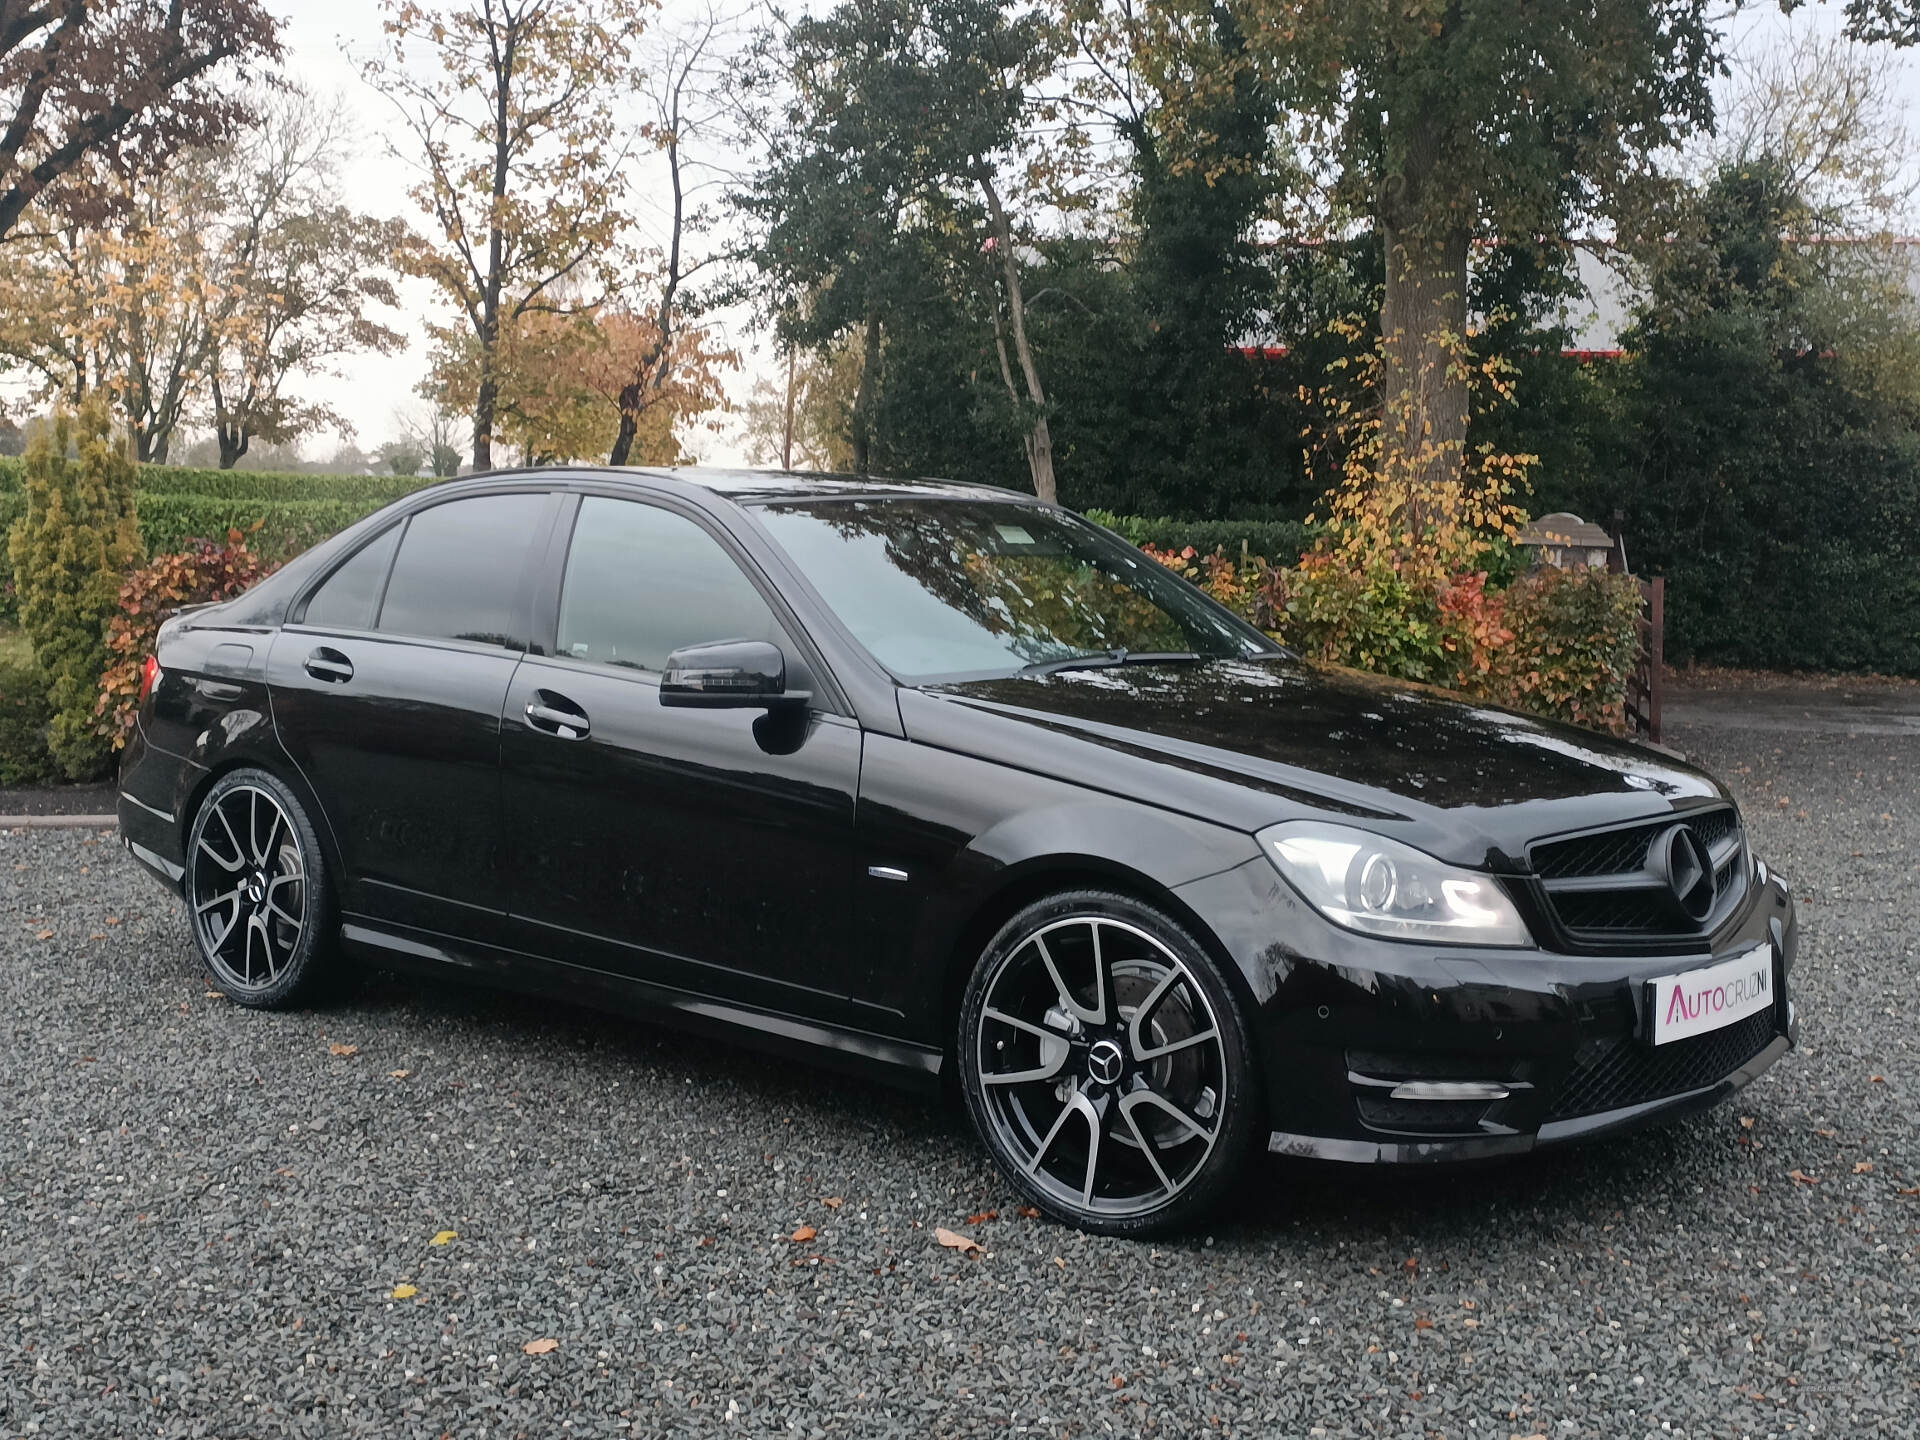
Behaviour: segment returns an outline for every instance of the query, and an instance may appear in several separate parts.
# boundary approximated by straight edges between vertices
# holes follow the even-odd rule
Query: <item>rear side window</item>
[[[526,643],[518,633],[516,608],[527,552],[548,499],[540,493],[483,496],[448,502],[416,513],[407,525],[380,610],[378,630],[415,636],[464,640],[518,648]]]
[[[724,548],[700,526],[679,514],[646,504],[590,496],[581,503],[564,577],[558,631],[558,653],[573,658],[651,671],[661,670],[670,652],[687,645],[731,639],[757,639],[785,645],[785,635],[764,599]]]
[[[382,589],[403,526],[397,524],[363,547],[332,574],[308,601],[303,619],[305,624],[336,629],[372,629]]]

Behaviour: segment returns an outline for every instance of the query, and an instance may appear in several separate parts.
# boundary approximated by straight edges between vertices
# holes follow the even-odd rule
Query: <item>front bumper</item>
[[[1359,1163],[1466,1161],[1516,1155],[1549,1145],[1625,1131],[1708,1108],[1745,1086],[1793,1047],[1798,1027],[1789,984],[1798,943],[1791,893],[1777,875],[1753,883],[1744,907],[1712,936],[1711,951],[1602,957],[1524,950],[1425,946],[1369,939],[1334,927],[1301,901],[1263,859],[1193,883],[1176,892],[1227,946],[1252,992],[1256,1046],[1263,1068],[1273,1153]],[[1647,1041],[1646,981],[1743,956],[1762,956],[1773,966],[1774,1004],[1734,1025],[1655,1048]],[[1451,1098],[1396,1098],[1393,1090],[1411,1083],[1414,1090]]]

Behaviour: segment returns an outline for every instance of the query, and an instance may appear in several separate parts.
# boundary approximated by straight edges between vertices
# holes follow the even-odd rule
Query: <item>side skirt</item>
[[[362,917],[348,917],[342,925],[341,938],[348,952],[373,965],[429,976],[453,976],[492,987],[552,998],[589,1009],[618,1012],[678,1029],[712,1035],[775,1054],[793,1057],[848,1073],[883,1080],[920,1094],[938,1092],[943,1059],[940,1051],[863,1032],[718,1001],[713,998],[583,966],[435,934],[375,924]]]

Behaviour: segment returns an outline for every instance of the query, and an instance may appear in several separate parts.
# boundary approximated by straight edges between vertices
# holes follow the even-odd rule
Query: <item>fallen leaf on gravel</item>
[[[1416,1330],[1429,1330],[1434,1328],[1434,1321],[1425,1315],[1416,1316],[1415,1324]]]
[[[1859,1161],[1854,1164],[1853,1169],[1853,1174],[1863,1174],[1872,1172],[1874,1169],[1874,1163],[1870,1161]]]
[[[209,990],[205,992],[205,998],[226,998],[225,993],[218,990]]]
[[[537,1356],[550,1353],[558,1348],[559,1344],[556,1338],[544,1337],[527,1342],[522,1348],[524,1353]]]
[[[418,1294],[417,1287],[410,1284],[397,1284],[391,1292],[391,1298],[398,1299],[406,1299],[411,1298]]]
[[[436,1233],[428,1243],[434,1246],[443,1246],[458,1238],[458,1232],[451,1230],[443,1230]]]
[[[88,939],[91,941],[98,941],[106,939],[104,932],[94,932],[89,934]]]
[[[1420,1262],[1417,1257],[1409,1257],[1403,1264],[1403,1268],[1410,1272],[1417,1270]]]
[[[837,1196],[823,1197],[821,1204],[830,1209],[837,1209],[841,1207],[844,1202],[842,1197]]]
[[[1808,1174],[1797,1167],[1790,1171],[1790,1177],[1796,1182],[1809,1185],[1820,1183],[1818,1177]]]
[[[998,1219],[999,1212],[995,1209],[989,1209],[968,1216],[966,1223],[973,1225],[983,1224]]]
[[[976,1257],[984,1252],[978,1243],[971,1238],[943,1227],[936,1227],[935,1239],[941,1246],[959,1250],[971,1257]]]
[[[116,926],[122,923],[120,917],[110,915],[105,918],[105,923],[110,926]]]
[[[816,1228],[810,1225],[803,1224],[794,1231],[788,1238],[793,1243],[805,1243],[814,1239],[817,1234]]]
[[[334,1042],[329,1045],[329,1053],[334,1056],[350,1056],[358,1052],[359,1046]]]
[[[1066,1261],[1061,1257],[1056,1256],[1053,1263],[1063,1270],[1066,1268]]]
[[[1815,1133],[1824,1138],[1834,1138],[1837,1133],[1834,1129],[1816,1129]]]
[[[1023,1218],[1032,1219],[1041,1219],[1041,1212],[1037,1207],[1029,1206],[1020,1206],[1016,1212]]]
[[[1903,1196],[1920,1196],[1920,1186],[1900,1188],[1897,1193]]]
[[[412,1072],[405,1068],[393,1070],[388,1073],[390,1078],[401,1079],[409,1078]]]
[[[1514,1434],[1510,1435],[1509,1440],[1546,1440],[1544,1433],[1536,1433],[1531,1435],[1524,1435]]]
[[[54,932],[50,930],[43,930],[36,933],[36,939],[43,941],[48,940],[54,937]]]
[[[1753,1129],[1756,1123],[1754,1117],[1748,1116],[1743,1116],[1738,1120],[1743,1129]]]
[[[1878,1084],[1882,1084],[1886,1083],[1883,1075],[1876,1074],[1869,1077],[1869,1083]]]

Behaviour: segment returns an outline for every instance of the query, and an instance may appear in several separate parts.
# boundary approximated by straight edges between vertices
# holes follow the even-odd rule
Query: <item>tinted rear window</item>
[[[391,560],[403,526],[395,525],[361,549],[337,569],[309,599],[303,623],[329,628],[348,629],[371,629]]]
[[[378,626],[381,631],[433,638],[457,639],[520,648],[525,644],[515,611],[528,548],[547,500],[543,494],[486,495],[450,502],[416,513],[409,522],[386,591]]]

